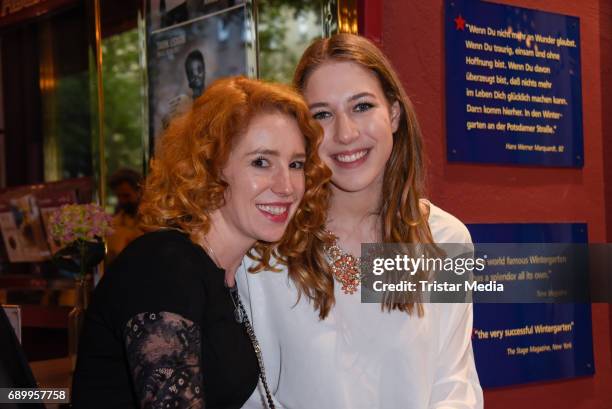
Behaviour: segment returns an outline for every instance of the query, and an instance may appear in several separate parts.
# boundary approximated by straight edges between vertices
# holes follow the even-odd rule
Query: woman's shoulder
[[[201,269],[208,267],[206,263],[207,259],[203,256],[203,252],[192,242],[187,234],[177,230],[169,229],[164,229],[146,233],[131,242],[117,257],[110,265],[105,276],[113,277],[124,282],[145,280],[151,284],[158,281],[166,282],[170,276],[178,280],[186,279],[190,276],[196,277]]]
[[[196,245],[190,239],[186,233],[175,229],[162,229],[146,233],[133,240],[119,256],[116,263],[127,260],[165,260],[169,258],[179,257],[183,258],[188,257],[195,257],[199,256]]]
[[[187,233],[177,229],[166,229],[160,229],[147,232],[136,239],[129,245],[138,248],[143,246],[148,247],[156,246],[161,248],[166,246],[175,244],[181,246],[192,243]]]
[[[435,243],[470,243],[472,242],[470,233],[464,223],[460,221],[457,217],[435,205],[427,200],[423,200],[422,203],[429,208],[428,220],[432,235]]]
[[[116,328],[122,328],[125,323],[138,313],[166,311],[175,313],[195,322],[201,317],[202,305],[205,296],[206,258],[202,256],[187,234],[170,230],[161,230],[147,233],[131,242],[109,267],[95,290],[91,307],[93,313],[105,317]]]

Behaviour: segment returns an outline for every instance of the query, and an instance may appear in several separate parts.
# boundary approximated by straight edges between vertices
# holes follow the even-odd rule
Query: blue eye
[[[260,168],[266,168],[270,166],[270,164],[268,160],[263,157],[258,157],[252,161],[251,164],[252,166]]]
[[[367,102],[361,102],[354,106],[354,111],[359,112],[364,112],[369,110],[374,107],[374,104]]]
[[[295,169],[299,170],[304,169],[305,165],[305,162],[303,161],[295,161],[291,163],[290,166],[291,169]]]
[[[326,119],[331,117],[331,113],[327,111],[320,111],[313,114],[313,118],[318,121]]]

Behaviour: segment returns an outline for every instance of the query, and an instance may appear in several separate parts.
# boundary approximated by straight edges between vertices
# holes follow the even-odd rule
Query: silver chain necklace
[[[260,346],[253,327],[249,319],[238,292],[237,283],[235,283],[233,287],[228,287],[231,299],[234,306],[234,317],[237,323],[243,324],[249,337],[250,341],[255,352],[260,373],[260,378],[264,388],[269,409],[275,409],[275,408],[266,378],[264,364]],[[202,244],[207,251],[210,259],[220,268],[222,268],[213,250],[204,237]],[[243,260],[242,267],[245,268]]]
[[[275,408],[266,378],[264,364],[260,346],[253,327],[249,319],[238,292],[237,283],[234,286],[229,288],[231,298],[235,308],[234,314],[236,322],[243,324],[249,337],[257,358],[260,374],[260,378],[264,388],[269,409],[275,409]]]

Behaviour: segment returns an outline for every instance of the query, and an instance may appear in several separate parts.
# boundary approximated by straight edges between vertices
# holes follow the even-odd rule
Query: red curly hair
[[[295,214],[279,243],[257,242],[254,257],[260,262],[252,271],[270,268],[269,262],[276,244],[279,260],[295,265],[308,266],[313,264],[302,250],[314,239],[322,235],[330,193],[328,183],[332,174],[318,156],[318,149],[323,137],[322,129],[312,117],[302,97],[290,87],[241,77],[229,77],[215,82],[197,99],[189,112],[173,121],[159,141],[144,187],[142,200],[139,209],[141,225],[147,231],[163,228],[176,228],[186,232],[192,237],[207,233],[210,227],[210,213],[224,205],[227,184],[220,175],[229,157],[235,138],[244,133],[252,118],[261,113],[278,112],[294,117],[304,137],[306,147],[305,176],[305,193]],[[307,267],[303,267],[305,275]]]

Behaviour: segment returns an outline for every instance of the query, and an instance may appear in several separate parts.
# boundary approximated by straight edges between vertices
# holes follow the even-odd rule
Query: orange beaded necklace
[[[346,294],[352,294],[357,291],[361,281],[361,273],[360,269],[361,263],[361,259],[343,251],[338,245],[338,237],[333,233],[329,231],[325,231],[334,239],[331,243],[324,245],[324,251],[330,262],[330,267],[334,276],[342,285],[341,289]]]

